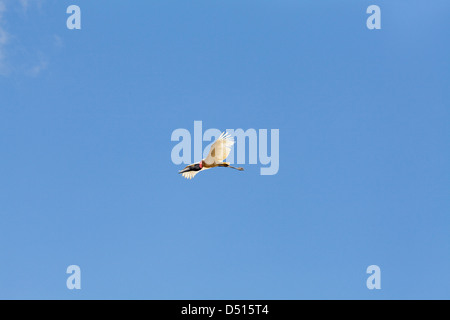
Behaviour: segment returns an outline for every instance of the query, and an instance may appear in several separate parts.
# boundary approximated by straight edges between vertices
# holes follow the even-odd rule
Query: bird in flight
[[[213,144],[210,149],[208,156],[204,159],[203,159],[198,163],[191,164],[185,167],[183,170],[179,171],[180,174],[187,179],[192,179],[195,175],[201,171],[212,168],[217,167],[229,167],[241,171],[245,170],[241,167],[237,168],[232,166],[231,167],[229,162],[223,162],[228,156],[234,143],[234,141],[231,136],[227,133],[223,132],[217,140]]]

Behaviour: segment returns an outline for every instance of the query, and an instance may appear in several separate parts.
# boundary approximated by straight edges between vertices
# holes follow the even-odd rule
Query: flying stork
[[[198,163],[191,164],[185,167],[183,170],[179,171],[180,174],[187,179],[192,179],[195,175],[201,171],[212,168],[217,167],[229,167],[241,171],[245,170],[241,167],[237,168],[232,166],[231,167],[229,162],[223,162],[228,156],[234,143],[233,138],[227,133],[223,132],[211,147],[208,156],[204,159],[203,159]]]

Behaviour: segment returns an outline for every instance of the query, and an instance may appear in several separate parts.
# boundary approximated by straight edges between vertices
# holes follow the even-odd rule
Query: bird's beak
[[[190,171],[190,167],[188,167],[178,172],[180,174],[185,172]]]

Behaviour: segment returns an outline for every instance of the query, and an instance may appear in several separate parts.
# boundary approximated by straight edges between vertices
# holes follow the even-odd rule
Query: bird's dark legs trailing
[[[235,169],[240,171],[244,171],[244,168],[240,167],[237,168],[229,165],[229,163],[222,163],[217,166],[226,167],[227,167]]]

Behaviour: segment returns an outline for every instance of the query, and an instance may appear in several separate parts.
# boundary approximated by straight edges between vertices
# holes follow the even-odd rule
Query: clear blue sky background
[[[82,1],[30,0],[25,7],[17,1],[2,0],[6,6],[0,25],[9,38],[1,47],[0,104],[0,298],[81,299],[107,298],[142,299],[375,299],[450,298],[450,127],[450,1],[401,0],[307,1],[209,1]],[[193,120],[202,120],[204,128],[280,129],[280,170],[276,176],[259,176],[260,165],[245,165],[246,172],[218,169],[199,174],[191,181],[183,179],[170,159],[172,130],[179,128],[193,129]],[[82,9],[82,31],[71,31],[66,28],[66,7],[77,3]],[[73,263],[82,269],[82,290],[72,292],[66,288],[66,268]],[[382,30],[369,31],[366,26],[366,8],[375,3],[382,9]],[[381,290],[366,289],[366,267],[372,264],[381,266]]]

